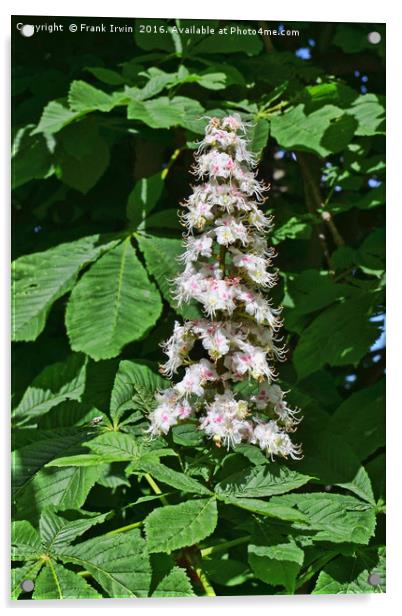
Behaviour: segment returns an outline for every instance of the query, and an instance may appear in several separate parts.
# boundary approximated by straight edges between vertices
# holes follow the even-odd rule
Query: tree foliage
[[[367,43],[367,34],[375,28],[385,37],[381,24],[299,24],[300,36],[269,38],[262,32],[229,38],[186,32],[189,20],[150,20],[151,26],[180,26],[179,30],[159,34],[142,32],[136,19],[133,36],[127,33],[118,45],[102,34],[92,40],[77,33],[72,47],[69,31],[50,38],[46,54],[39,38],[13,40],[13,349],[13,542],[12,596],[42,599],[249,594],[382,592],[384,588],[384,354],[382,332],[384,317],[384,46]],[[301,462],[271,462],[253,445],[242,445],[230,453],[205,441],[191,422],[175,427],[167,437],[150,440],[145,432],[156,389],[165,383],[158,373],[160,342],[169,336],[175,320],[198,317],[197,306],[177,307],[169,283],[181,267],[176,257],[182,250],[177,205],[189,194],[190,168],[195,146],[210,116],[222,117],[233,111],[250,123],[250,146],[259,158],[260,177],[272,185],[266,212],[276,217],[272,243],[278,247],[280,283],[275,290],[274,304],[284,304],[284,340],[290,352],[279,374],[293,404],[302,408],[304,417],[297,434],[305,455]],[[32,595],[23,590],[24,579],[35,582]]]

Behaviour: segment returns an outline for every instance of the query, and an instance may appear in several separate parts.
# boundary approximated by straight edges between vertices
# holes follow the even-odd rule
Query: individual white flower
[[[266,409],[271,404],[275,413],[287,429],[291,429],[296,424],[300,422],[300,418],[296,417],[300,410],[296,409],[292,409],[288,406],[284,397],[284,393],[279,385],[265,383],[260,386],[258,394],[251,397],[251,400],[255,405],[257,409],[262,410]]]
[[[246,124],[242,122],[239,114],[232,114],[231,116],[227,116],[221,121],[221,125],[223,129],[233,131],[240,131],[244,133],[246,130]]]
[[[157,407],[149,414],[150,426],[147,432],[150,432],[151,436],[155,436],[162,433],[167,434],[171,426],[176,425],[178,420],[175,408],[179,397],[174,388],[171,388],[156,392]]]
[[[252,204],[250,213],[248,215],[248,222],[258,230],[256,231],[264,231],[268,229],[272,226],[272,217],[266,217],[260,209],[254,204]]]
[[[236,249],[232,248],[231,252],[233,256],[233,262],[236,267],[242,268],[253,281],[264,286],[272,286],[275,280],[274,276],[266,271],[266,269],[269,264],[268,260],[253,254],[243,253]]]
[[[289,457],[296,460],[301,458],[301,451],[300,446],[293,444],[288,434],[279,428],[278,424],[273,420],[269,420],[268,422],[264,422],[257,420],[250,442],[258,444],[263,451],[273,459],[274,456]]]
[[[223,329],[218,327],[213,332],[205,334],[202,339],[203,346],[208,352],[210,356],[214,361],[218,359],[227,353],[228,353],[230,346],[230,340],[225,334]]]
[[[204,386],[209,381],[214,381],[218,379],[218,375],[212,363],[205,359],[201,359],[203,360],[186,368],[185,375],[183,379],[175,387],[176,391],[182,396],[187,396],[193,394],[197,396],[202,396],[204,392]]]
[[[216,225],[215,230],[217,242],[221,245],[227,246],[238,240],[240,240],[244,246],[248,240],[248,235],[247,230],[243,223],[236,220],[233,216],[228,215],[215,220]]]
[[[183,363],[184,359],[187,357],[195,342],[195,338],[191,333],[191,325],[187,324],[182,326],[176,321],[174,325],[174,330],[170,339],[161,345],[168,359],[162,367],[162,372],[167,376],[171,377]]]
[[[229,284],[224,280],[209,279],[206,283],[201,293],[196,296],[202,304],[206,314],[211,317],[215,317],[217,311],[224,311],[230,314],[232,313],[236,306],[234,300],[235,291],[233,286]]]
[[[226,356],[224,361],[224,365],[233,372],[233,376],[238,380],[247,373],[254,379],[259,380],[266,378],[271,381],[275,376],[273,370],[269,367],[265,351],[260,347],[247,343],[240,342],[239,345],[241,350]]]
[[[206,406],[206,416],[201,420],[200,428],[218,444],[222,442],[227,448],[234,447],[241,442],[249,439],[252,433],[252,424],[244,418],[247,416],[247,405],[244,400],[237,401],[231,391],[228,391],[223,394],[216,394],[214,401]]]
[[[197,166],[196,167],[196,172],[199,177],[201,177],[207,174],[212,178],[219,178],[226,179],[231,176],[236,166],[235,162],[231,156],[225,152],[220,152],[212,149],[209,153],[203,154],[199,157]]]
[[[201,235],[196,237],[190,236],[192,237],[187,238],[186,245],[186,251],[181,255],[181,259],[187,262],[192,261],[196,261],[200,256],[208,258],[212,256],[212,237],[206,234]]]

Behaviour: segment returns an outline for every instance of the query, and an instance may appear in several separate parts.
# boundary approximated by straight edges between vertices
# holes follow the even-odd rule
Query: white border
[[[116,0],[108,4],[78,0],[57,3],[48,1],[6,1],[2,3],[0,25],[2,33],[2,83],[3,101],[1,153],[2,159],[1,169],[4,200],[1,210],[3,239],[1,243],[2,307],[0,341],[2,351],[0,369],[2,394],[9,391],[9,355],[8,351],[9,323],[8,289],[9,269],[9,69],[10,14],[40,15],[140,17],[173,17],[211,19],[263,19],[271,21],[284,21],[387,22],[387,54],[388,196],[387,235],[388,295],[389,309],[387,322],[388,334],[388,422],[387,430],[388,464],[387,478],[388,492],[388,538],[387,595],[238,597],[209,599],[155,600],[124,600],[45,602],[8,602],[8,552],[9,510],[8,457],[9,445],[7,420],[2,419],[3,456],[2,469],[3,505],[0,509],[3,553],[1,569],[2,606],[22,615],[28,609],[73,609],[75,614],[91,614],[103,609],[134,610],[140,614],[156,610],[167,615],[186,610],[196,615],[202,611],[239,614],[249,606],[262,613],[272,610],[280,611],[281,616],[294,615],[295,612],[312,615],[342,611],[345,615],[367,616],[397,605],[401,583],[401,534],[402,506],[398,448],[401,431],[401,415],[397,385],[400,374],[400,309],[402,294],[400,269],[401,259],[399,247],[402,228],[399,178],[401,174],[401,63],[402,15],[397,3],[390,0],[369,3],[365,0],[337,0],[331,3],[323,3],[316,0],[291,0],[270,5],[262,0],[230,1],[204,0],[198,3],[175,0],[164,2],[155,0],[145,4]],[[8,396],[3,394],[2,416],[8,417]]]

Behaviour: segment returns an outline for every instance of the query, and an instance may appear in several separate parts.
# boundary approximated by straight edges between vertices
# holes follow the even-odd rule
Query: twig
[[[308,187],[311,196],[312,210],[313,214],[319,213],[321,218],[331,232],[334,242],[337,247],[343,246],[345,242],[338,230],[332,216],[331,212],[325,209],[328,204],[328,199],[324,202],[321,193],[319,185],[312,170],[308,154],[298,152],[298,158],[306,188]]]
[[[204,558],[229,549],[232,547],[246,543],[250,540],[251,536],[247,535],[242,537],[215,545],[205,548],[201,550],[201,557]]]

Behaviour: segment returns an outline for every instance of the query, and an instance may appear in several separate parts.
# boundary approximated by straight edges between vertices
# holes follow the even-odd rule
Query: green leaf
[[[35,588],[32,598],[36,600],[63,599],[76,599],[101,598],[103,597],[80,576],[61,565],[50,560],[46,562],[46,566],[41,571],[36,579]]]
[[[28,521],[24,520],[25,521],[17,521],[12,523],[12,537],[11,541],[12,545],[11,556],[12,560],[24,561],[25,560],[33,560],[40,557],[42,545],[41,539],[38,533]]]
[[[369,476],[345,438],[340,438],[331,431],[332,422],[332,418],[321,432],[316,430],[313,438],[308,440],[309,446],[305,442],[305,456],[300,465],[300,470],[306,473],[315,473],[317,481],[326,486],[337,485],[352,492],[374,506],[374,496]]]
[[[125,80],[123,76],[119,73],[117,71],[102,67],[87,67],[85,70],[93,75],[100,81],[109,85],[118,86],[124,84]]]
[[[348,145],[355,133],[357,122],[354,117],[343,112],[343,110],[333,105],[327,105],[307,115],[304,104],[300,104],[279,115],[274,116],[271,121],[271,134],[277,140],[278,144],[288,149],[300,150],[314,153],[324,157],[342,150]]]
[[[187,447],[195,447],[203,442],[203,437],[198,428],[198,424],[194,422],[186,422],[172,427],[172,432],[173,442],[179,445]]]
[[[53,170],[52,163],[52,158],[45,139],[42,135],[31,135],[34,125],[30,124],[17,131],[13,144],[12,155],[12,189],[17,188],[33,179],[42,179],[48,177],[52,174]]]
[[[87,454],[82,454],[57,458],[51,461],[47,466],[52,467],[79,466],[83,467],[97,465],[101,463],[105,463],[131,461],[138,461],[143,453],[144,448],[143,444],[132,436],[121,432],[107,431],[83,444],[90,448],[91,453]]]
[[[11,599],[17,599],[23,591],[21,584],[26,580],[30,581],[35,582],[35,581],[40,570],[44,564],[43,560],[33,562],[29,562],[21,567],[15,568],[11,570]]]
[[[175,310],[179,314],[187,319],[195,319],[200,318],[201,314],[199,309],[194,302],[179,307],[173,296],[174,292],[173,285],[173,280],[183,269],[177,258],[183,253],[183,244],[181,240],[170,238],[163,238],[149,235],[145,236],[138,234],[137,239],[140,250],[144,255],[147,267],[150,273],[154,276],[163,296]]]
[[[272,463],[263,467],[261,466],[247,468],[231,475],[216,485],[216,493],[228,496],[241,497],[245,498],[264,497],[284,493],[297,488],[307,483],[312,478],[307,475],[303,475],[284,466],[276,463]]]
[[[95,111],[109,112],[114,106],[113,98],[104,92],[85,82],[80,80],[78,81],[73,81],[71,84],[68,96],[69,107],[75,112],[82,113],[87,113]]]
[[[292,216],[288,221],[281,226],[273,230],[272,237],[272,243],[275,245],[286,239],[309,239],[311,235],[312,229],[312,225],[301,221],[299,218]]]
[[[25,422],[36,418],[46,413],[53,407],[66,400],[80,400],[85,388],[86,374],[86,360],[84,356],[80,354],[71,354],[64,362],[60,362],[46,367],[33,381],[24,394],[19,404],[13,411],[13,418],[20,422]]]
[[[161,176],[161,172],[147,178],[143,178],[137,181],[133,189],[129,195],[127,205],[127,217],[133,227],[136,228],[147,216],[155,207],[163,191],[164,186],[164,182]]]
[[[191,583],[184,569],[175,566],[160,582],[152,594],[152,597],[178,597],[195,596]]]
[[[200,121],[204,113],[204,109],[198,101],[185,97],[178,96],[170,99],[167,97],[161,97],[146,101],[133,100],[129,102],[127,110],[127,116],[129,120],[140,120],[152,128],[169,128],[173,126],[181,126],[195,132],[202,133],[204,122]]]
[[[69,186],[85,194],[95,185],[108,167],[110,160],[109,148],[106,141],[101,137],[98,126],[92,119],[87,119],[66,127],[58,136],[54,155],[56,173],[59,179]]]
[[[12,336],[14,341],[30,341],[35,340],[44,328],[48,313],[53,303],[72,288],[79,272],[84,266],[97,258],[103,252],[116,244],[116,240],[97,235],[93,235],[68,243],[61,244],[46,251],[23,256],[14,261],[12,266],[13,282],[12,294],[13,306]]]
[[[299,378],[304,378],[327,364],[334,366],[342,366],[356,363],[368,352],[378,335],[378,326],[369,320],[370,309],[373,304],[373,298],[369,295],[360,295],[355,298],[341,304],[330,307],[323,312],[304,330],[294,353],[294,361]],[[336,332],[336,335],[329,336],[327,332]]]
[[[166,387],[168,382],[144,363],[125,360],[120,362],[118,371],[116,375],[114,384],[111,396],[110,411],[111,416],[114,422],[118,421],[126,410],[137,408],[144,412],[148,412],[152,410],[150,402],[157,390]]]
[[[183,473],[174,470],[160,463],[150,463],[140,463],[141,469],[147,473],[151,474],[156,480],[173,487],[180,491],[202,495],[206,495],[211,494],[210,490],[196,480]]]
[[[227,504],[232,505],[257,514],[282,520],[291,522],[296,521],[307,522],[308,520],[306,516],[293,508],[278,504],[274,504],[262,500],[251,498],[239,498],[228,496],[220,497],[219,495],[218,498]]]
[[[375,509],[368,504],[354,497],[345,495],[325,493],[301,493],[273,497],[271,501],[274,504],[279,504],[297,508],[308,517],[308,524],[294,523],[293,527],[302,530],[306,530],[312,535],[311,531],[315,531],[314,541],[329,541],[333,543],[340,543],[347,542],[363,544],[367,544],[374,533],[376,522]]]
[[[269,130],[270,126],[268,121],[262,118],[258,118],[253,121],[252,126],[248,132],[249,146],[250,151],[254,154],[257,160],[261,157],[263,149],[266,147],[269,135]]]
[[[14,496],[17,497],[29,487],[30,482],[35,481],[36,475],[44,465],[59,455],[67,452],[74,451],[81,446],[82,442],[88,437],[88,433],[83,430],[72,428],[74,429],[56,430],[52,430],[45,432],[40,435],[35,430],[36,439],[32,442],[15,450],[12,455],[12,487]]]
[[[66,316],[67,331],[73,350],[84,352],[96,360],[110,358],[116,356],[126,344],[142,337],[158,319],[162,308],[158,292],[147,276],[130,243],[129,237],[98,260],[92,268],[85,274],[74,288],[67,307]]]
[[[386,483],[386,457],[384,453],[378,455],[372,460],[366,464],[366,470],[370,478],[372,485],[374,494],[376,501],[380,500],[385,501]]]
[[[249,460],[252,464],[256,466],[263,465],[267,464],[267,459],[266,457],[260,448],[254,445],[246,443],[241,443],[235,447],[234,452],[239,453]]]
[[[385,554],[383,548],[378,549],[372,548],[364,550],[358,550],[356,556],[340,556],[325,566],[319,575],[312,594],[350,594],[373,593],[383,593],[386,591],[385,586]],[[371,576],[375,576],[379,580],[379,584],[374,584],[370,583]]]
[[[200,75],[191,75],[183,82],[189,82],[193,81],[197,83],[202,87],[212,90],[221,90],[226,88],[226,82],[227,78],[225,73],[221,72],[211,72]]]
[[[248,547],[248,560],[251,567],[257,577],[266,583],[274,586],[279,585],[284,587],[289,594],[294,593],[296,579],[304,560],[304,551],[298,547],[294,541],[283,542],[283,537],[279,538],[266,533],[260,544],[251,543]]]
[[[42,510],[52,505],[61,510],[80,508],[84,503],[91,489],[102,472],[102,464],[95,467],[82,468],[78,467],[54,468],[42,468],[20,492],[16,501],[15,510],[19,518],[26,518],[35,520],[39,517]]]
[[[385,110],[383,102],[380,97],[372,93],[360,95],[355,101],[348,112],[357,120],[358,124],[356,131],[356,136],[369,136],[385,134]]]
[[[322,309],[337,300],[345,299],[353,295],[355,289],[350,285],[335,283],[327,272],[320,272],[316,270],[308,269],[297,275],[289,275],[287,278],[287,297],[285,305],[300,314],[307,314]]]
[[[175,505],[164,506],[153,511],[148,515],[145,521],[145,530],[149,552],[170,552],[179,548],[192,545],[211,535],[215,529],[217,522],[217,508],[215,499],[208,498],[189,501]]]
[[[82,535],[89,529],[96,525],[105,521],[110,514],[109,513],[93,515],[90,517],[69,521],[62,518],[50,509],[42,512],[39,522],[40,533],[44,548],[47,554],[52,554],[70,544],[73,540]]]
[[[385,383],[383,379],[372,386],[351,394],[338,408],[331,418],[329,425],[329,429],[336,434],[354,450],[360,460],[363,460],[385,444]]]
[[[88,540],[75,546],[58,551],[58,556],[61,560],[75,564],[90,572],[92,576],[108,594],[112,598],[121,598],[144,597],[148,596],[151,578],[151,569],[145,543],[137,529],[122,534],[103,536]]]
[[[119,432],[113,432],[109,431],[102,434],[88,442],[86,444],[91,450],[94,453],[100,456],[117,461],[131,460],[138,459],[141,455],[144,448],[143,443],[132,436],[131,435]]]
[[[30,134],[34,135],[39,133],[43,133],[46,135],[52,135],[58,132],[63,128],[74,121],[76,119],[80,117],[80,114],[72,111],[56,101],[50,101],[44,109],[39,123],[35,130]]]

